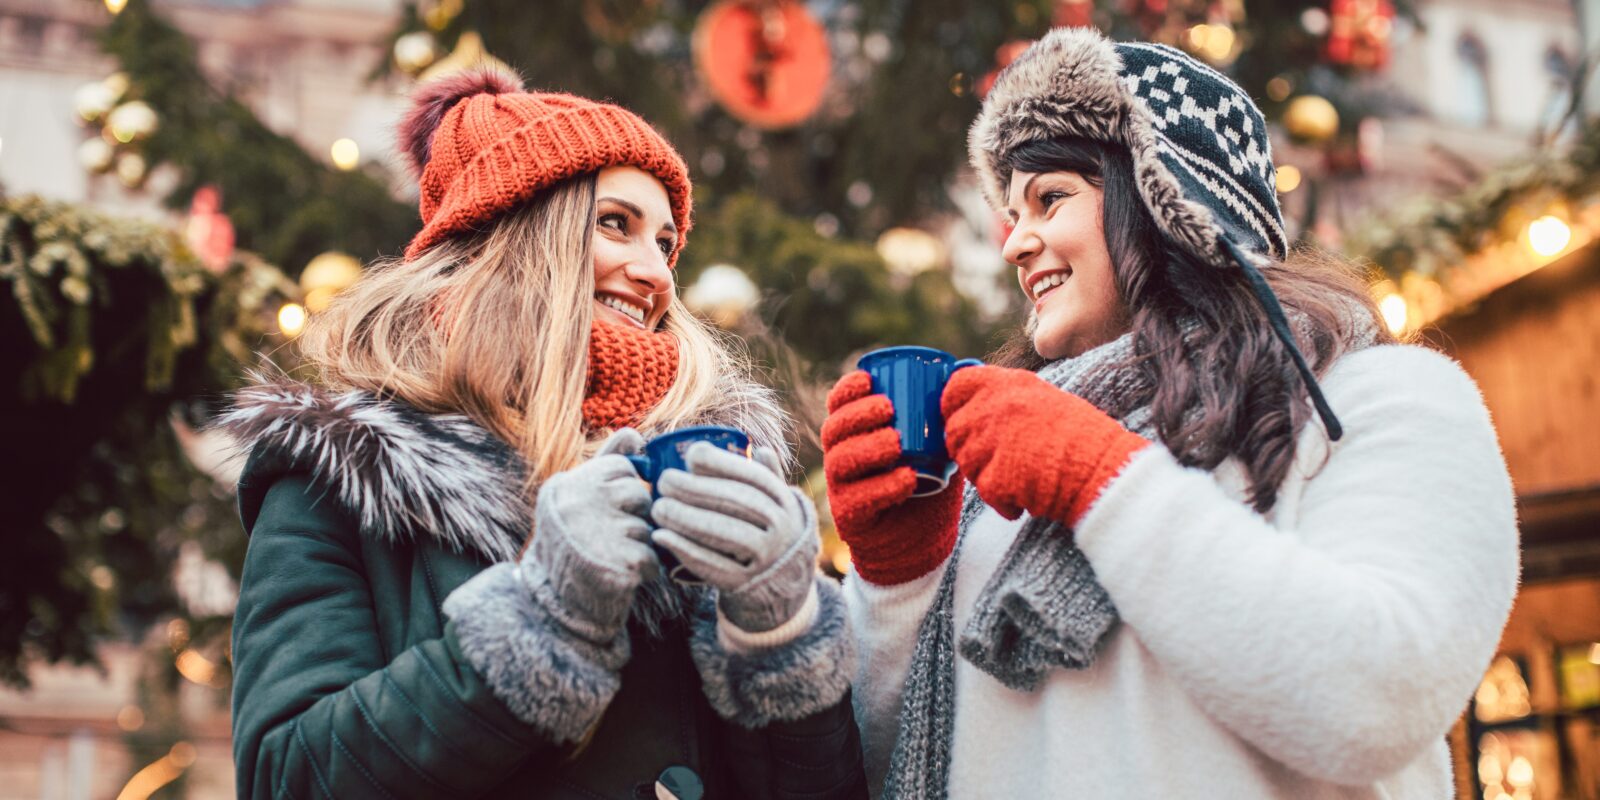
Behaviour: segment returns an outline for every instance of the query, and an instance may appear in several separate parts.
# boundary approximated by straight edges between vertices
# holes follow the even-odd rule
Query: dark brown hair
[[[1115,417],[1149,403],[1159,440],[1184,464],[1210,470],[1232,455],[1241,461],[1249,480],[1249,501],[1258,512],[1271,508],[1294,457],[1297,436],[1312,414],[1305,387],[1286,348],[1276,338],[1240,270],[1213,267],[1168,242],[1139,196],[1128,152],[1122,147],[1073,137],[1034,141],[1013,151],[1005,161],[1012,172],[1075,172],[1103,191],[1102,220],[1116,285],[1129,314],[1135,353],[1131,363],[1107,365],[1107,370],[1133,366],[1147,371],[1152,389],[1147,396],[1119,398],[1122,407],[1103,409]],[[1263,272],[1286,311],[1307,321],[1296,333],[1301,351],[1318,376],[1372,324],[1380,342],[1392,342],[1359,267],[1323,251],[1302,247]],[[991,363],[1036,371],[1048,363],[1033,347],[1030,330],[1019,329],[990,358]]]

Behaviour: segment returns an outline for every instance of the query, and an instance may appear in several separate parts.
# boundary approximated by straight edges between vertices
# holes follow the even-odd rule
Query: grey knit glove
[[[591,460],[547,479],[538,493],[534,538],[521,563],[522,576],[540,603],[573,633],[603,647],[622,631],[638,585],[655,577],[660,565],[649,543],[651,493],[623,454],[640,452],[644,438],[630,427],[614,432]]]
[[[816,510],[807,496],[783,481],[777,455],[769,448],[757,448],[751,460],[700,442],[686,452],[688,471],[668,470],[657,480],[658,497],[650,512],[658,527],[652,539],[678,557],[686,567],[719,592],[719,606],[729,621],[744,631],[755,633],[771,630],[797,616],[812,590],[818,546]]]

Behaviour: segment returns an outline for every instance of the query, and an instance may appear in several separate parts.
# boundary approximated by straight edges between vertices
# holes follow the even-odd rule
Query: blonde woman
[[[253,446],[240,487],[241,516],[251,536],[233,634],[235,754],[240,797],[666,797],[865,796],[858,740],[846,695],[852,659],[837,590],[815,575],[815,512],[782,477],[785,420],[770,391],[751,383],[745,362],[680,305],[672,271],[690,224],[690,187],[683,160],[648,124],[622,108],[567,95],[530,93],[505,74],[473,71],[419,88],[399,135],[419,173],[423,227],[401,259],[375,269],[308,326],[300,347],[319,375],[315,384],[264,383],[244,391],[223,424]],[[740,428],[757,445],[753,461],[704,447],[690,451],[689,469],[661,477],[656,501],[624,457],[654,433],[706,422]],[[671,551],[707,583],[686,589],[661,574],[660,547]]]

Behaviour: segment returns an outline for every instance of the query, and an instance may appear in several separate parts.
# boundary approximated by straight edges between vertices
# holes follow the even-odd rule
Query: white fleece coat
[[[951,798],[1449,798],[1454,794],[1445,735],[1466,704],[1495,650],[1516,589],[1519,555],[1512,489],[1491,422],[1475,385],[1454,362],[1435,352],[1408,346],[1381,346],[1343,357],[1321,384],[1346,433],[1331,449],[1320,424],[1308,424],[1274,510],[1263,517],[1245,504],[1243,472],[1231,461],[1212,473],[1181,467],[1161,445],[1147,447],[1106,488],[1075,531],[1078,542],[1123,618],[1095,664],[1082,671],[1056,670],[1033,694],[1013,691],[957,657]],[[847,578],[846,591],[860,657],[854,697],[874,793],[881,787],[895,740],[901,695],[915,639],[944,567],[920,579],[886,588]],[[976,600],[1020,528],[989,509],[967,530],[955,586],[955,632],[962,634]]]

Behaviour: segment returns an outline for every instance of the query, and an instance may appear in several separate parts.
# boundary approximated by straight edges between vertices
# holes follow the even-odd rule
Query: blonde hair
[[[380,262],[306,326],[299,347],[322,383],[337,390],[359,389],[400,400],[429,413],[463,413],[514,447],[524,457],[530,501],[544,478],[577,465],[592,453],[606,432],[585,433],[581,409],[586,389],[588,346],[593,315],[592,299],[595,281],[590,244],[595,221],[595,175],[589,174],[557,184],[476,234],[445,241],[411,259]],[[694,316],[673,292],[660,327],[677,338],[679,374],[668,392],[637,426],[646,435],[710,421],[744,428],[755,442],[789,453],[783,442],[788,420],[771,391],[750,381],[750,364],[741,347]]]

